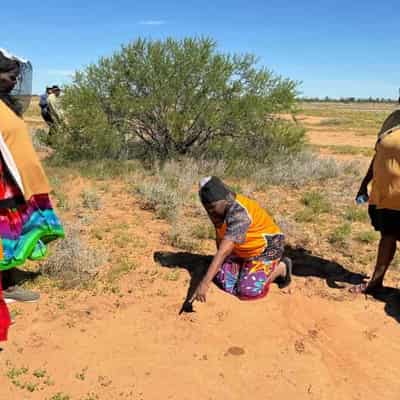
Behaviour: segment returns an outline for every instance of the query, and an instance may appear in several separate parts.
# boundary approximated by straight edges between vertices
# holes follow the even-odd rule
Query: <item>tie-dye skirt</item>
[[[0,270],[7,270],[20,265],[24,264],[26,260],[38,260],[44,258],[47,253],[47,249],[46,244],[55,239],[64,237],[64,231],[53,209],[48,194],[33,195],[28,202],[12,209],[8,208],[0,208],[0,234],[3,253],[3,258],[0,262]]]

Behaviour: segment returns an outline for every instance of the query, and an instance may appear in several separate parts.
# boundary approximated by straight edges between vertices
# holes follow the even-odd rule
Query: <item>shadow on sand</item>
[[[329,287],[339,289],[344,289],[346,284],[355,285],[364,282],[367,276],[359,273],[355,273],[348,270],[338,263],[313,255],[308,251],[302,248],[294,248],[287,246],[284,253],[293,260],[293,275],[304,277],[317,277],[325,280]],[[154,259],[162,266],[172,268],[178,267],[186,269],[189,272],[191,279],[186,298],[180,312],[193,312],[192,304],[189,301],[206,272],[209,265],[213,257],[185,252],[155,252]],[[394,288],[386,287],[373,295],[374,298],[385,303],[385,310],[388,315],[400,322],[400,290]]]
[[[3,290],[10,286],[20,285],[28,281],[34,281],[37,277],[41,275],[41,272],[35,272],[22,270],[17,268],[14,268],[7,271],[2,271],[2,282]]]

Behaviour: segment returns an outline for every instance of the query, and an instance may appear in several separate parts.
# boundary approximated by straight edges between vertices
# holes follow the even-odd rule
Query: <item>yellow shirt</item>
[[[255,201],[241,195],[237,195],[235,200],[239,205],[243,207],[250,219],[250,225],[246,233],[245,239],[243,243],[235,243],[233,253],[238,257],[245,259],[260,256],[268,245],[268,237],[272,237],[282,232],[273,220],[271,216]],[[224,223],[221,228],[217,229],[217,235],[220,240],[223,239],[228,228],[226,223]]]
[[[50,193],[50,186],[39,159],[34,149],[28,129],[23,119],[17,116],[4,102],[0,100],[0,147],[1,153],[6,164],[27,201],[33,194],[43,194]]]
[[[376,145],[376,153],[373,166],[373,174],[372,187],[369,204],[376,206],[378,208],[383,208],[395,210],[400,210],[400,128],[397,128],[391,133],[381,138]]]

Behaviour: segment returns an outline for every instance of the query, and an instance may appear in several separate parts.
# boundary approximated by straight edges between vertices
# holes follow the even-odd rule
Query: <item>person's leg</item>
[[[266,296],[269,290],[270,284],[277,279],[286,277],[287,273],[287,269],[286,264],[278,259],[272,261],[264,259],[265,260],[254,260],[245,262],[240,271],[238,286],[237,290],[238,296],[241,300],[255,300]]]
[[[35,302],[39,300],[40,296],[38,293],[25,289],[21,288],[17,283],[14,274],[15,269],[10,269],[2,272],[2,278],[3,296],[6,302],[7,303],[11,303],[16,301],[23,302]]]
[[[12,270],[5,270],[7,271],[3,271],[1,275],[2,286],[3,290],[7,289],[7,288],[15,285],[13,278]]]
[[[382,233],[378,248],[377,260],[372,277],[369,282],[354,286],[349,290],[354,293],[367,293],[382,288],[385,274],[394,257],[396,250],[396,237],[392,235],[388,235]]]
[[[388,268],[392,261],[394,257],[396,250],[396,236],[382,234],[379,244],[378,248],[378,252],[376,265],[371,279],[367,286],[367,290],[372,290],[383,286],[383,280]]]
[[[287,273],[287,268],[286,264],[282,261],[280,261],[278,265],[271,275],[270,276],[270,283],[272,283],[278,278],[282,278],[286,277]]]

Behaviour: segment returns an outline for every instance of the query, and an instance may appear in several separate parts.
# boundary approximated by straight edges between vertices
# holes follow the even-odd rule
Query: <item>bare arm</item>
[[[218,250],[213,259],[203,280],[206,284],[210,284],[214,278],[224,261],[232,252],[234,247],[234,242],[229,240],[223,239],[220,244]]]
[[[364,178],[361,183],[360,188],[358,192],[356,197],[360,196],[361,195],[367,195],[368,193],[368,188],[367,190],[368,184],[372,181],[373,175],[373,166],[375,158],[375,156],[374,156],[371,162],[367,172]]]
[[[220,243],[218,250],[213,259],[209,267],[207,272],[193,296],[191,301],[196,300],[203,302],[207,301],[206,300],[206,293],[208,289],[210,284],[214,278],[226,258],[232,253],[234,246],[234,242],[229,240],[223,239]]]

